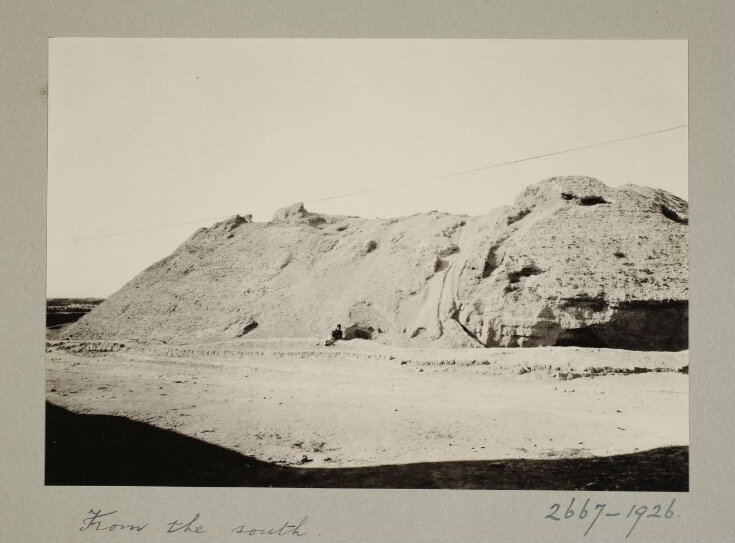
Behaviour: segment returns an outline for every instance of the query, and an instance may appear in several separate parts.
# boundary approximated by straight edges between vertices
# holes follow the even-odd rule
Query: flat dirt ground
[[[201,441],[276,468],[298,466],[299,472],[325,472],[324,468],[356,468],[423,463],[470,463],[484,460],[486,466],[504,467],[511,460],[583,460],[659,449],[676,452],[676,478],[686,477],[686,447],[688,443],[688,375],[681,369],[688,367],[688,352],[667,353],[555,347],[530,349],[454,350],[389,348],[358,339],[323,348],[317,339],[296,340],[257,340],[199,345],[141,345],[130,342],[50,342],[47,351],[47,399],[57,414],[115,416]],[[58,440],[72,439],[57,417],[47,420],[48,431]],[[581,480],[568,484],[593,487],[603,483]],[[660,487],[686,489],[686,480]],[[514,488],[535,487],[520,480]],[[622,480],[603,484],[613,490]],[[453,486],[430,481],[425,486]],[[667,453],[664,464],[673,460]]]

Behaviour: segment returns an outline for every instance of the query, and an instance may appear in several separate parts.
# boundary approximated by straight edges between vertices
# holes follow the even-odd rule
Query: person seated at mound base
[[[325,346],[329,346],[333,345],[336,341],[342,339],[343,337],[343,333],[341,328],[341,324],[338,324],[336,328],[336,329],[331,332],[331,338],[329,339],[325,342]]]

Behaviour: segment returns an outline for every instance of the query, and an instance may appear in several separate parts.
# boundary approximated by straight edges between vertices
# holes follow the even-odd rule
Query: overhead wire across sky
[[[393,189],[418,184],[441,180],[477,172],[558,155],[612,144],[655,135],[688,127],[688,124],[683,124],[653,131],[575,147],[542,154],[525,157],[474,168],[449,173],[427,178],[371,188],[314,199],[304,202],[309,204],[322,202]],[[130,235],[154,230],[158,230],[219,220],[232,216],[230,214],[220,216],[145,228],[58,241],[48,243],[53,245],[119,236]],[[258,209],[253,212],[262,212],[268,210]]]

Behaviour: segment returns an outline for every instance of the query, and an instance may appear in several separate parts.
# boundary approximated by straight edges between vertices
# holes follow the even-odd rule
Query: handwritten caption
[[[680,517],[674,508],[676,499],[672,499],[670,503],[662,505],[661,504],[647,505],[634,504],[626,511],[614,510],[605,503],[592,503],[590,497],[583,502],[581,500],[575,504],[576,499],[572,497],[565,510],[563,505],[559,503],[552,504],[549,513],[543,518],[558,522],[580,520],[589,522],[583,535],[588,535],[601,518],[605,520],[613,518],[619,521],[625,518],[628,529],[625,538],[629,538],[634,532],[641,521],[664,521]]]
[[[90,509],[88,515],[81,522],[80,531],[98,531],[113,532],[117,531],[138,532],[155,529],[148,523],[137,522],[133,523],[118,519],[118,510],[105,512],[101,509]],[[275,527],[258,527],[242,524],[229,528],[229,534],[235,534],[253,536],[269,535],[274,536],[291,536],[300,537],[306,535],[305,526],[308,520],[307,515],[298,522],[287,521]],[[179,533],[204,534],[210,529],[200,520],[200,514],[196,513],[190,520],[183,520],[175,519],[157,527],[168,534]]]

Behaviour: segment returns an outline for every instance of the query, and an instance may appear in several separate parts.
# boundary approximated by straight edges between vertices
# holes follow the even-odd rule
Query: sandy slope
[[[259,459],[298,465],[307,457],[306,466],[358,466],[425,461],[568,457],[625,453],[667,445],[688,445],[688,376],[674,371],[624,375],[614,374],[561,381],[553,374],[591,367],[676,369],[688,364],[688,352],[666,353],[557,348],[501,350],[411,350],[376,346],[357,341],[331,351],[308,340],[269,341],[177,347],[128,346],[117,352],[76,353],[50,346],[47,356],[47,396],[50,401],[79,413],[121,415],[227,447]]]
[[[677,351],[688,346],[688,203],[663,191],[631,186],[612,188],[590,177],[551,177],[524,190],[513,204],[473,217],[431,211],[398,218],[368,219],[310,213],[299,204],[278,211],[270,223],[257,223],[239,215],[196,232],[170,255],[146,269],[98,307],[62,332],[69,339],[109,339],[122,337],[172,342],[308,336],[325,333],[341,322],[348,337],[371,337],[381,343],[402,347],[525,347],[555,345]]]

